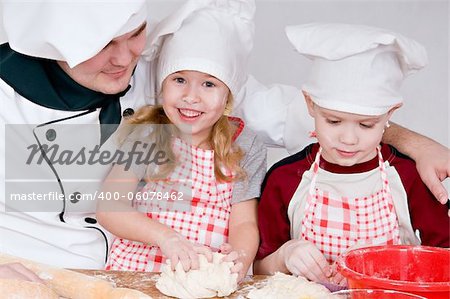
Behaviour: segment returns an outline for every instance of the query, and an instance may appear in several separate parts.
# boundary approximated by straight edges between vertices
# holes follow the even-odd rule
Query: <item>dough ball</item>
[[[185,272],[182,267],[181,263],[176,264],[175,271],[171,271],[170,262],[162,267],[162,272],[156,284],[157,289],[165,295],[180,298],[202,298],[221,297],[228,296],[237,289],[237,273],[231,273],[231,268],[235,265],[231,262],[221,262],[224,255],[214,251],[212,262],[208,262],[204,255],[199,254],[199,269]]]
[[[259,289],[252,289],[247,296],[250,299],[283,299],[287,298],[304,299],[333,299],[333,298],[329,290],[325,287],[319,284],[309,281],[302,277],[297,277],[278,272],[269,278],[266,285]]]

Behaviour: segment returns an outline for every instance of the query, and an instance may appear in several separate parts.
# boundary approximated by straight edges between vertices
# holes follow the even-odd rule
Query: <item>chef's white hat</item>
[[[313,60],[311,71],[307,83],[303,85],[303,90],[307,92],[315,103],[320,106],[328,109],[364,115],[381,115],[387,112],[393,107],[404,102],[400,92],[400,87],[404,77],[424,67],[427,63],[427,56],[424,47],[415,41],[389,31],[382,29],[359,25],[324,23],[313,23],[296,26],[287,26],[286,31],[288,38],[298,52]]]
[[[102,49],[114,38],[138,28],[146,19],[147,13],[145,0],[113,0],[103,1],[81,0],[72,1],[64,0],[59,1],[39,0],[25,1],[20,0],[16,1],[0,1],[0,44],[9,42],[11,48],[20,53],[31,56],[66,61],[71,68],[95,56]]]
[[[254,26],[253,19],[255,11],[255,4],[253,0],[204,1],[195,0],[187,2],[188,9],[181,9],[183,18],[171,16],[169,20],[164,20],[160,25],[150,36],[149,43],[155,45],[160,44],[157,71],[156,71],[158,91],[164,79],[172,73],[183,70],[192,70],[207,73],[219,79],[227,85],[233,96],[236,96],[247,77],[247,65],[248,57],[253,45]]]

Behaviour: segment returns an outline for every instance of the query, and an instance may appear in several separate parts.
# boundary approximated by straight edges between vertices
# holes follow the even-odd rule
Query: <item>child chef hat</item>
[[[202,7],[198,7],[185,16],[180,23],[180,19],[161,23],[161,27],[156,29],[156,33],[152,33],[150,43],[156,43],[163,35],[164,41],[160,49],[156,74],[157,78],[157,89],[160,90],[163,80],[169,75],[180,70],[191,70],[207,73],[217,78],[226,84],[234,97],[235,97],[248,76],[246,69],[249,54],[253,45],[254,24],[253,19],[255,11],[255,5],[254,0],[203,1],[195,0],[194,2],[203,3]],[[178,28],[168,28],[174,25]],[[164,36],[165,32],[170,32]]]
[[[297,26],[287,26],[286,31],[288,38],[298,52],[313,60],[309,78],[303,88],[317,105],[327,109],[365,115],[381,115],[387,112],[393,107],[404,102],[400,92],[400,88],[403,78],[427,65],[427,56],[424,47],[415,41],[386,30],[359,25],[323,23],[314,23]]]
[[[31,56],[66,61],[71,68],[95,56],[102,49],[114,38],[134,30],[146,21],[147,13],[145,0],[122,0],[94,1],[88,0],[66,1],[32,0],[34,1],[0,1],[0,44],[9,42],[11,48],[20,53]]]

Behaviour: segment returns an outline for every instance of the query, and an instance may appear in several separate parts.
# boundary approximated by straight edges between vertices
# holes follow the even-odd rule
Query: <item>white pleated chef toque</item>
[[[230,0],[226,1],[202,0],[194,0],[186,3],[184,8],[179,9],[178,13],[161,22],[158,26],[150,35],[148,43],[153,50],[151,59],[158,57],[158,62],[156,74],[157,78],[156,83],[157,89],[161,88],[163,80],[169,75],[177,71],[190,70],[207,73],[219,79],[227,85],[234,97],[238,92],[247,78],[248,72],[247,68],[249,55],[253,46],[255,5],[254,0]]]
[[[366,115],[381,115],[388,112],[392,107],[403,104],[403,99],[400,93],[400,89],[403,79],[407,76],[423,68],[427,63],[427,56],[425,48],[417,42],[396,33],[383,29],[360,25],[328,23],[312,23],[302,25],[286,27],[286,33],[288,38],[298,52],[312,60],[311,71],[302,89],[308,93],[316,104],[324,108],[344,112]]]

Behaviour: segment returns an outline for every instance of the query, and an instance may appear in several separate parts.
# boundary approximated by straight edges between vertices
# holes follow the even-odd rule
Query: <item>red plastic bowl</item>
[[[338,260],[338,268],[342,275],[347,278],[350,289],[381,289],[396,290],[416,294],[431,299],[441,299],[450,298],[450,250],[448,249],[423,246],[414,246],[391,245],[387,246],[376,246],[363,248],[352,250],[341,256]]]

